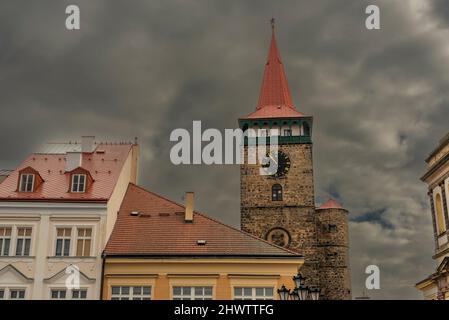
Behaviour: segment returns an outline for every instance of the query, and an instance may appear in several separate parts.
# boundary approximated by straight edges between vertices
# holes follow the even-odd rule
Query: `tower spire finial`
[[[275,25],[275,19],[273,16],[270,21],[272,30],[274,31]]]

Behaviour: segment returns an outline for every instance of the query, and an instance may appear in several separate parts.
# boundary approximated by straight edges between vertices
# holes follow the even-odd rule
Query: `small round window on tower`
[[[269,231],[266,236],[266,240],[276,245],[283,247],[288,247],[289,244],[291,239],[289,234],[285,229],[281,228],[274,228]]]

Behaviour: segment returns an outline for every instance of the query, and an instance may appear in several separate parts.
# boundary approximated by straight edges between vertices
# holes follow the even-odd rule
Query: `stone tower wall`
[[[291,162],[290,170],[285,177],[275,178],[260,175],[259,166],[246,164],[241,165],[241,229],[258,237],[268,240],[267,235],[274,229],[279,228],[286,231],[290,240],[287,248],[296,251],[304,256],[305,263],[301,268],[301,272],[306,278],[306,286],[320,286],[323,299],[351,299],[350,282],[348,226],[347,221],[347,211],[343,209],[315,209],[313,169],[312,144],[279,145],[279,150],[287,154]],[[273,184],[280,184],[283,189],[283,201],[271,201],[271,188]],[[248,147],[245,147],[245,160],[247,157]]]
[[[245,164],[241,165],[241,229],[266,240],[267,234],[274,228],[282,228],[287,231],[290,236],[290,241],[288,248],[296,251],[303,255],[305,259],[304,265],[301,269],[301,273],[308,278],[305,282],[309,285],[318,285],[319,277],[317,266],[319,260],[317,244],[317,224],[315,210],[313,171],[312,144],[293,144],[289,145],[280,145],[279,150],[287,154],[291,162],[290,170],[285,177],[275,178],[259,175],[259,166]],[[273,184],[280,184],[283,189],[283,201],[271,201],[271,188]],[[245,147],[245,159],[247,159],[248,147]]]
[[[328,299],[334,300],[351,299],[351,284],[349,260],[349,247],[348,224],[348,212],[344,209],[338,209],[318,209],[316,212],[317,217],[318,245],[321,254],[319,254],[320,286],[322,290],[322,294]]]

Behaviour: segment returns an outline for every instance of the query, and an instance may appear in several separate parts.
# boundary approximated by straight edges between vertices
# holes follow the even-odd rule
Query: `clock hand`
[[[268,155],[271,159],[272,160],[276,163],[277,166],[278,164],[278,163],[273,157],[271,154],[272,153],[268,153]]]

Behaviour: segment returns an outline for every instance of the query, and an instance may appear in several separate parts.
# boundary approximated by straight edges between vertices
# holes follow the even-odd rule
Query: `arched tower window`
[[[304,122],[303,125],[303,135],[308,136],[310,136],[310,128],[308,123],[306,122]]]
[[[282,201],[283,199],[283,193],[282,186],[279,184],[274,184],[272,187],[272,201]]]
[[[445,226],[445,222],[443,212],[443,208],[442,199],[440,194],[437,194],[436,197],[435,201],[436,211],[436,217],[437,221],[438,233],[439,234],[443,233],[446,229]]]

